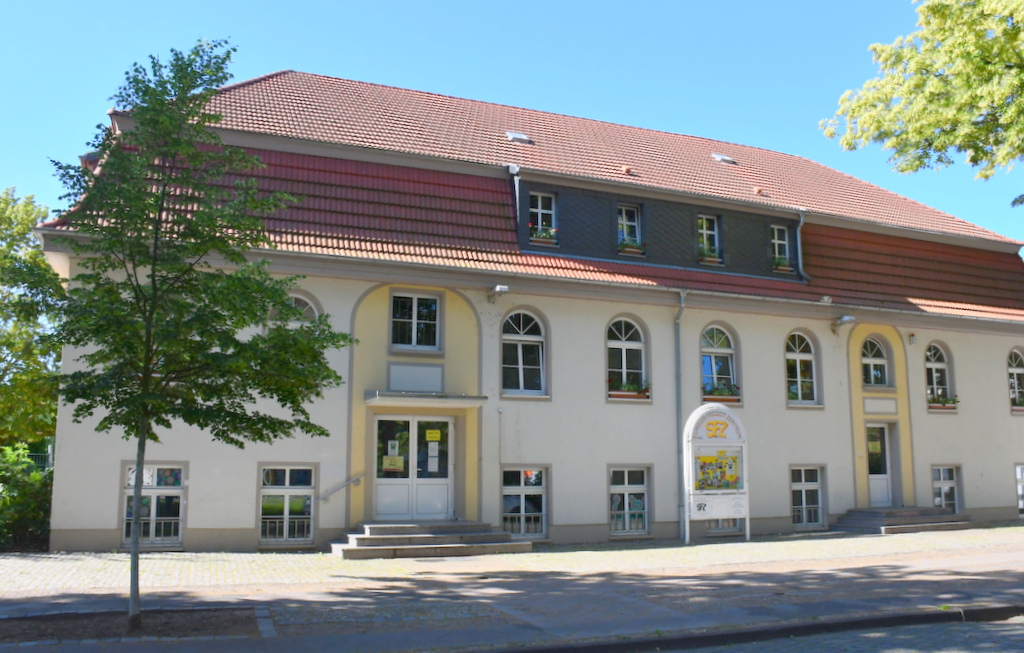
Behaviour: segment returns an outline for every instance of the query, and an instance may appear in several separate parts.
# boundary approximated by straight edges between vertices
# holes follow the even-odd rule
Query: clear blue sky
[[[867,46],[914,31],[917,15],[910,0],[635,0],[631,2],[564,0],[497,2],[490,0],[192,1],[116,5],[59,0],[6,3],[0,50],[0,79],[4,156],[0,157],[0,188],[12,187],[51,208],[66,208],[48,159],[75,162],[111,104],[110,99],[131,63],[191,46],[199,39],[228,38],[238,49],[232,69],[236,82],[286,68],[746,144],[809,158],[1024,242],[1024,208],[1010,209],[1010,200],[1024,190],[1020,174],[1000,172],[991,181],[974,180],[974,171],[961,163],[945,170],[903,175],[890,171],[887,153],[878,146],[847,154],[820,134],[818,121],[833,115],[840,95],[877,74]]]

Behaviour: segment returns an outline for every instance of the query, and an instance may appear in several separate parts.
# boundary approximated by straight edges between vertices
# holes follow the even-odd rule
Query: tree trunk
[[[141,629],[142,624],[141,603],[139,584],[139,555],[141,522],[140,518],[146,444],[148,440],[149,424],[144,418],[140,423],[137,438],[137,450],[133,493],[130,546],[130,591],[128,611],[128,632],[136,632]],[[150,509],[156,509],[154,504]]]

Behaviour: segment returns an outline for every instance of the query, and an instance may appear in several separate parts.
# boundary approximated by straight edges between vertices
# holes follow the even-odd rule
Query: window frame
[[[642,248],[643,244],[641,225],[640,209],[639,205],[631,204],[617,204],[617,245],[621,247],[624,246]],[[633,230],[633,236],[629,236],[629,230],[631,226]],[[632,217],[627,216],[632,212]]]
[[[891,371],[889,365],[890,356],[888,347],[878,338],[874,336],[865,337],[861,347],[861,378],[864,388],[893,388],[891,381]],[[871,356],[867,354],[868,343],[874,343],[883,356]],[[868,382],[868,379],[873,379],[877,369],[881,369],[884,377],[881,383]]]
[[[140,546],[147,549],[158,548],[178,548],[182,546],[185,527],[186,508],[187,504],[186,493],[188,465],[183,462],[166,462],[157,461],[145,463],[143,467],[144,472],[142,493],[143,505],[148,501],[150,515],[141,518]],[[134,496],[134,479],[135,461],[124,461],[122,465],[124,475],[120,502],[121,506],[120,537],[123,545],[131,542],[131,510],[129,506]],[[158,513],[159,499],[173,497],[177,499],[177,516],[173,518],[161,517]],[[159,470],[178,470],[178,485],[158,485]],[[163,530],[170,525],[175,534],[168,538],[157,534]],[[150,469],[155,482],[150,485],[145,484],[145,477]]]
[[[1011,409],[1014,413],[1024,414],[1024,354],[1019,349],[1015,348],[1011,350],[1007,360],[1007,365],[1009,388],[1009,393]]]
[[[557,199],[555,194],[531,191],[529,195],[528,207],[529,229],[529,235],[531,239],[549,240],[553,244],[557,243],[558,224],[557,213]],[[550,200],[550,208],[544,208],[544,200]]]
[[[389,350],[394,353],[443,354],[443,317],[444,313],[443,294],[439,293],[393,289],[389,297],[389,333],[388,338]],[[431,323],[427,321],[418,320],[418,309],[420,300],[431,300],[435,301],[434,318],[434,345],[416,343],[417,337],[417,328],[420,323]],[[400,298],[411,299],[412,305],[411,318],[395,318],[395,301]],[[395,332],[396,320],[409,323],[410,337],[411,343],[395,343]]]
[[[824,466],[818,465],[796,465],[790,467],[790,499],[792,524],[794,531],[817,530],[824,530],[827,526],[827,510],[825,504]],[[817,492],[817,502],[809,505],[807,500],[808,492]],[[816,475],[817,480],[807,480],[808,473],[813,471]],[[801,500],[799,507],[794,499],[799,492]],[[799,479],[795,478],[798,473]],[[811,519],[816,515],[816,519]]]
[[[961,469],[959,465],[932,465],[931,470],[932,494],[932,507],[945,508],[952,507],[954,514],[959,514],[961,510]],[[950,490],[952,494],[952,506],[950,503],[948,495]]]
[[[608,483],[609,531],[611,537],[647,535],[651,533],[651,516],[653,512],[651,508],[651,467],[643,465],[617,465],[608,467],[607,477]],[[642,506],[634,509],[630,500],[636,495],[642,495]],[[631,474],[643,473],[643,482],[639,484],[631,483]],[[614,483],[616,472],[621,472],[623,483],[619,484]],[[621,503],[617,509],[613,502],[616,495],[622,495]],[[643,520],[642,528],[631,528],[638,518]],[[621,517],[622,529],[615,529],[617,515]]]
[[[699,259],[703,262],[716,263],[722,261],[721,232],[721,225],[720,216],[708,214],[697,214],[697,236]]]
[[[316,491],[319,474],[318,466],[314,464],[273,462],[260,464],[258,468],[257,489],[258,540],[261,547],[276,547],[313,546],[316,528]],[[264,514],[264,497],[282,495],[282,514],[280,519]],[[309,514],[296,516],[291,515],[292,504],[291,497],[307,497]],[[285,473],[285,485],[267,485],[267,472],[271,470],[279,470]],[[308,471],[310,475],[310,485],[292,484],[292,474],[296,471]],[[267,536],[271,523],[280,523],[280,536]],[[302,529],[302,536],[295,536],[299,529]]]
[[[773,269],[785,271],[791,270],[793,261],[792,250],[789,237],[790,233],[789,227],[784,225],[773,224],[770,226],[772,234],[771,240],[772,264]]]
[[[516,465],[502,468],[502,529],[516,539],[546,539],[548,519],[548,493],[550,469],[546,466]],[[527,498],[540,496],[541,508],[540,512],[523,512],[523,508],[527,505]],[[518,498],[519,512],[510,511],[508,498]],[[526,484],[526,474],[532,474],[541,480],[538,484]],[[507,474],[518,474],[518,485],[507,484]],[[534,530],[530,527],[538,525],[538,521],[528,519],[529,515],[539,518],[539,530]]]
[[[701,391],[705,402],[712,401],[735,403],[741,402],[742,396],[739,383],[736,340],[734,334],[724,326],[717,324],[712,324],[705,327],[701,333],[700,351],[701,355]],[[720,359],[728,361],[730,373],[720,379],[717,361]],[[713,331],[717,331],[724,335],[728,342],[728,347],[722,347],[720,337],[708,343],[708,334]],[[710,361],[710,369],[706,366]],[[710,385],[708,381],[709,375],[711,380]]]
[[[930,342],[925,351],[924,358],[926,389],[926,399],[930,409],[936,409],[955,410],[958,399],[953,389],[952,378],[952,368],[947,348],[938,342]],[[940,358],[937,358],[936,352]]]
[[[509,312],[502,321],[500,343],[501,347],[500,352],[501,388],[502,396],[511,397],[548,397],[547,360],[547,330],[544,321],[534,312],[523,309],[516,309]],[[526,389],[526,368],[524,346],[536,346],[539,363],[535,367],[539,369],[540,389]],[[540,331],[540,335],[523,333],[524,329],[512,325],[520,333],[507,333],[504,328],[517,314],[529,317]],[[517,371],[518,388],[506,387],[506,369],[513,367],[506,363],[506,345],[516,345],[516,362],[514,367]]]
[[[646,340],[644,330],[638,322],[626,317],[617,317],[610,322],[606,329],[606,389],[609,397],[616,398],[645,399],[650,397],[650,384],[647,369],[647,361]],[[631,367],[629,360],[631,352],[639,351],[639,368]],[[620,366],[616,368],[612,367],[612,352],[616,351]],[[640,340],[628,340],[634,333]],[[624,325],[624,329],[616,329],[617,325]],[[635,393],[635,396],[628,396],[623,393]],[[620,337],[613,339],[613,333]]]
[[[803,332],[795,331],[787,335],[785,343],[786,381],[787,405],[792,406],[821,406],[820,391],[818,384],[818,371],[817,352],[813,339]],[[810,366],[810,379],[805,381],[801,362],[808,362]],[[810,351],[801,351],[797,344],[790,341],[795,338],[801,338]],[[803,397],[802,388],[809,382],[812,394],[810,399]],[[797,390],[797,395],[794,399],[791,388],[795,382]],[[796,375],[791,374],[791,362]]]

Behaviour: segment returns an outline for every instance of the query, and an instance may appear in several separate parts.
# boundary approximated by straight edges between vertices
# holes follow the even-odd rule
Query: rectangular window
[[[641,238],[639,216],[639,207],[631,205],[618,205],[618,245],[641,247]]]
[[[644,468],[621,468],[610,470],[610,530],[612,534],[636,534],[648,532],[648,492],[647,483],[648,471]]]
[[[705,215],[698,215],[698,237],[699,255],[702,260],[719,260],[721,256],[720,238],[719,231],[719,220],[718,216]]]
[[[948,508],[958,512],[958,491],[959,467],[934,466],[932,470],[933,496],[933,505],[938,508]]]
[[[435,296],[427,296],[407,294],[396,294],[392,296],[391,317],[391,345],[397,348],[439,350],[439,298]]]
[[[314,478],[313,469],[309,467],[264,467],[261,472],[260,503],[261,516],[260,527],[260,539],[262,543],[279,544],[302,543],[311,543],[313,538],[313,524],[312,519]]]
[[[817,467],[810,468],[794,468],[790,469],[791,479],[791,493],[792,523],[795,530],[814,529],[822,528],[824,524],[824,513],[822,503],[822,469]]]
[[[789,242],[789,230],[786,226],[772,225],[772,245],[773,267],[789,267],[791,258]]]
[[[1019,517],[1024,518],[1024,465],[1018,464],[1015,466],[1016,478],[1017,504]]]
[[[502,517],[503,529],[514,537],[531,538],[538,538],[546,536],[546,471],[541,469],[507,469],[503,471]]]
[[[183,466],[146,465],[143,470],[143,484],[139,510],[140,526],[140,543],[147,545],[177,544],[181,542],[183,495]],[[125,520],[123,535],[125,543],[131,540],[131,524],[134,512],[133,494],[135,481],[135,467],[127,467],[126,481],[124,490]]]
[[[742,519],[732,518],[728,519],[707,520],[707,533],[710,535],[728,535],[740,533],[742,529],[743,524]]]
[[[557,227],[554,195],[538,193],[530,193],[530,237],[534,239],[547,240],[553,243],[557,241]]]

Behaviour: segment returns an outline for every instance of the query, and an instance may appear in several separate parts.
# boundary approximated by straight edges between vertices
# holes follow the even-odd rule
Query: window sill
[[[552,397],[548,394],[538,394],[516,393],[507,393],[503,392],[501,395],[501,400],[537,400],[550,401]]]
[[[1014,415],[1019,415],[1024,416],[1024,406],[1012,406],[1011,409],[1011,414]]]
[[[719,257],[706,257],[698,259],[698,263],[702,265],[715,266],[724,266],[723,259]]]
[[[530,237],[529,242],[532,245],[536,245],[548,247],[558,247],[558,244],[556,240],[550,239],[538,238]]]
[[[444,357],[444,350],[438,348],[416,347],[399,346],[391,345],[389,349],[389,355],[396,356],[431,357]]]
[[[624,539],[635,540],[644,540],[653,539],[653,537],[649,531],[616,531],[614,532],[610,532],[609,536],[611,540],[620,540]]]
[[[738,396],[733,396],[703,395],[703,403],[720,403],[734,405],[742,405],[742,397]]]
[[[779,266],[773,268],[773,272],[787,274],[794,274],[796,269],[791,266]]]
[[[787,403],[787,409],[806,410],[823,410],[825,405],[817,403]]]
[[[618,254],[621,256],[626,256],[643,258],[646,257],[646,251],[641,248],[635,248],[627,247],[618,250]]]
[[[896,393],[897,387],[885,385],[863,385],[863,393],[876,393],[886,395],[891,395]]]
[[[636,402],[651,403],[651,398],[649,393],[643,393],[632,391],[608,391],[607,398],[609,400],[619,402]]]
[[[928,404],[928,413],[951,413],[955,414],[957,411],[957,404]]]

